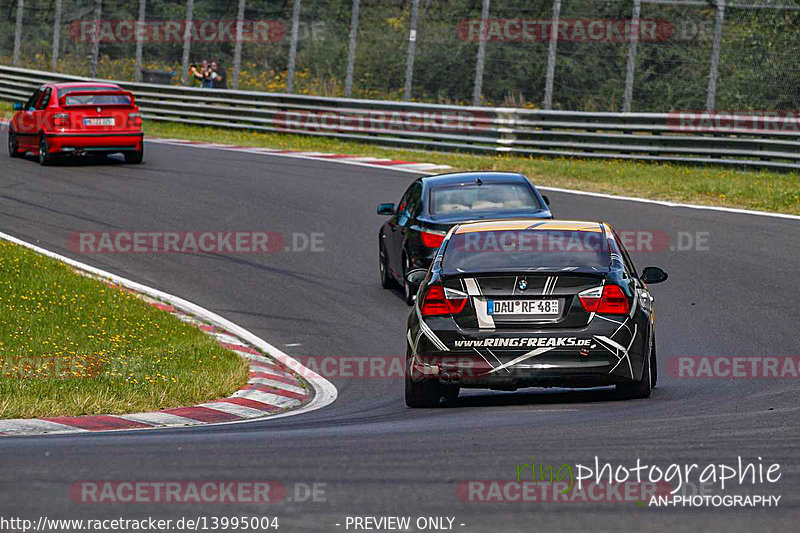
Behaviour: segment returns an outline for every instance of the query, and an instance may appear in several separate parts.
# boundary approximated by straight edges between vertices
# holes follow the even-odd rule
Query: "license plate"
[[[488,300],[488,315],[559,315],[559,300]]]
[[[96,118],[84,118],[82,123],[86,126],[114,126],[115,122],[113,117],[98,117]]]

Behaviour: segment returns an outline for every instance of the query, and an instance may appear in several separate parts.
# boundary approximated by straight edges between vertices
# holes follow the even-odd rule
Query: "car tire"
[[[408,267],[410,266],[406,255],[404,253],[403,258],[403,274],[402,285],[405,303],[409,306],[414,305],[415,299],[415,295],[416,294],[412,293],[411,287],[407,279],[407,275],[409,270]]]
[[[51,164],[53,160],[53,156],[50,154],[46,139],[44,136],[40,136],[39,143],[38,154],[38,158],[39,164],[43,166],[47,166]]]
[[[439,406],[441,398],[448,395],[447,387],[435,379],[424,379],[420,381],[414,381],[411,377],[411,349],[407,348],[405,383],[405,402],[408,407],[415,408],[435,408]]]
[[[382,243],[379,246],[379,269],[382,288],[389,289],[396,287],[397,285],[388,268],[387,263],[387,259],[385,249]]]
[[[143,162],[144,152],[143,146],[141,149],[134,151],[128,151],[123,153],[124,159],[127,164],[140,164]]]
[[[18,141],[15,132],[9,129],[8,136],[8,146],[9,156],[13,158],[17,158],[21,157],[19,150]]]
[[[648,352],[648,356],[645,360],[641,378],[636,381],[616,385],[616,391],[621,399],[641,399],[648,398],[651,394],[653,386],[653,376],[651,371],[656,365],[655,356],[655,352],[652,348],[653,344]]]

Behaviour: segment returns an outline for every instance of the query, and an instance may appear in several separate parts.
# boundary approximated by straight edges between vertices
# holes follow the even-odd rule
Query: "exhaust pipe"
[[[450,383],[459,383],[462,378],[461,374],[457,373],[441,373],[440,377],[440,381],[445,384]]]

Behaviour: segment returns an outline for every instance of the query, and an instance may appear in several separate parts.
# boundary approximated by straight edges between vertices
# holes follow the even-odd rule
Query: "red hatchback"
[[[110,83],[60,83],[44,85],[35,91],[26,103],[14,102],[15,114],[9,127],[8,140],[9,153],[11,157],[20,157],[30,152],[38,154],[39,163],[47,166],[56,156],[123,153],[126,162],[137,164],[143,161],[143,137],[141,116],[132,93]]]

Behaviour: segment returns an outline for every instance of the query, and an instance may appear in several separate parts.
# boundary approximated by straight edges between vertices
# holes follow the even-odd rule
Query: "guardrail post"
[[[97,73],[99,60],[99,55],[100,25],[102,9],[102,0],[95,0],[94,14],[93,18],[94,22],[92,37],[92,49],[90,71],[90,77],[94,78],[97,77]]]
[[[292,24],[290,42],[290,49],[287,79],[287,84],[286,93],[293,93],[294,89],[294,82],[296,63],[296,57],[299,26],[299,20],[301,5],[301,0],[294,0],[292,15]]]
[[[62,0],[55,0],[55,7],[51,58],[51,70],[56,71],[58,62],[60,39],[60,30],[62,15]]]
[[[360,0],[353,0],[352,8],[348,54],[348,60],[345,83],[345,97],[351,97],[352,93],[352,86],[354,70],[355,56],[357,41],[357,36],[359,17]]]
[[[718,68],[721,46],[723,28],[724,14],[724,0],[717,0],[716,5],[715,27],[713,43],[710,59],[710,66],[706,106],[707,111],[713,111],[715,107],[715,96],[718,77]]]
[[[410,101],[412,90],[413,74],[415,55],[415,48],[417,37],[417,24],[419,4],[419,0],[413,0],[408,41],[407,64],[404,88],[404,101]]]
[[[146,9],[146,0],[139,0],[138,23],[136,33],[135,31],[136,39],[135,66],[135,81],[140,83],[142,75],[143,44],[139,28],[143,28],[145,23]]]
[[[183,39],[182,69],[181,76],[181,83],[185,85],[187,84],[188,73],[191,43],[191,27],[193,23],[193,0],[187,0],[186,6],[185,25]]]
[[[552,109],[553,89],[557,46],[558,28],[560,16],[561,4],[561,0],[554,0],[553,2],[551,26],[549,38],[548,57],[545,85],[545,93],[543,103],[543,107],[546,111]]]
[[[22,28],[23,22],[24,0],[17,0],[17,6],[16,19],[13,54],[13,65],[18,67],[20,53]]]
[[[631,21],[631,39],[629,44],[623,102],[623,112],[627,113],[631,111],[635,67],[635,63],[640,32],[641,0],[633,0],[633,11]]]
[[[479,106],[482,90],[486,44],[486,38],[488,31],[488,21],[490,4],[490,0],[483,0],[482,4],[480,34],[479,39],[474,88],[472,102],[472,106]]]
[[[246,0],[239,0],[238,7],[237,17],[236,40],[234,54],[234,67],[232,83],[232,89],[234,90],[238,89],[238,84],[240,71],[242,47],[243,29],[243,24],[246,4]]]

